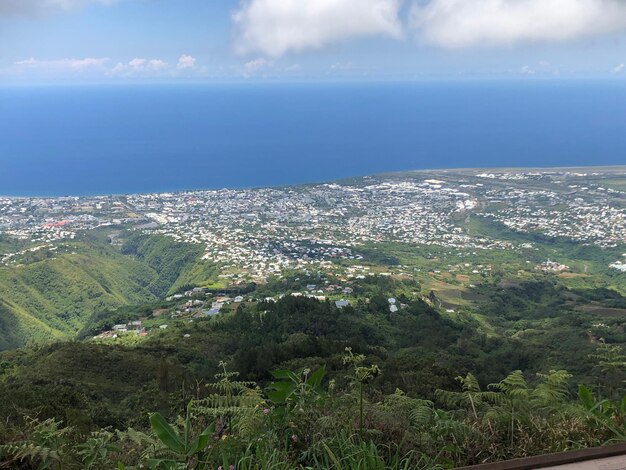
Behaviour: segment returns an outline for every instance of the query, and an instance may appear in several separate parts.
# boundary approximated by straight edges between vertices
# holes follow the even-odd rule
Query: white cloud
[[[310,49],[318,49],[333,43],[353,38],[378,35],[398,38],[402,36],[402,27],[399,17],[399,10],[403,0],[242,0],[241,6],[233,15],[233,20],[237,30],[236,51],[241,54],[259,53],[275,58],[291,51],[297,52]]]
[[[249,78],[253,76],[262,76],[267,77],[269,72],[274,69],[275,62],[262,57],[260,57],[244,63],[242,67],[237,67],[237,69],[242,76],[246,78]]]
[[[182,54],[178,60],[177,69],[179,70],[192,69],[196,67],[196,59],[190,55]]]
[[[160,59],[153,59],[148,61],[148,67],[153,70],[159,70],[168,67],[167,63]]]
[[[32,56],[31,58],[15,62],[14,65],[23,66],[34,66],[37,62]]]
[[[135,58],[126,63],[119,62],[111,69],[111,73],[115,75],[127,76],[134,75],[154,75],[169,69],[169,65],[161,59],[155,59]]]
[[[31,57],[31,58],[15,62],[14,65],[19,67],[23,67],[45,69],[59,69],[75,71],[82,71],[90,69],[104,69],[106,62],[110,59],[106,58],[84,58],[80,59],[72,58],[67,58],[55,60],[37,60]]]
[[[564,42],[586,37],[612,33],[626,29],[626,2],[622,0],[431,0],[427,3],[415,3],[410,14],[410,23],[425,41],[437,45],[450,48],[481,46],[500,46],[528,42]]]
[[[348,71],[353,69],[353,63],[349,61],[345,62],[341,63],[342,62],[335,63],[330,66],[330,70],[333,71]]]
[[[127,62],[119,62],[112,64],[109,58],[71,58],[40,60],[33,57],[13,62],[12,67],[4,69],[4,73],[17,73],[22,77],[28,74],[35,76],[61,77],[79,73],[83,73],[93,75],[125,77],[148,77],[152,78],[165,77],[204,76],[207,72],[206,67],[197,65],[196,59],[183,53],[178,59],[175,66],[159,58],[150,59],[137,57]]]
[[[247,72],[254,72],[264,68],[271,67],[274,63],[264,58],[258,58],[248,62],[244,64],[244,68],[245,68]]]
[[[0,0],[0,16],[7,15],[33,15],[50,12],[77,9],[92,4],[109,5],[115,3],[121,0]]]
[[[614,68],[613,71],[614,74],[620,74],[625,70],[626,66],[626,64],[622,63],[621,63]]]

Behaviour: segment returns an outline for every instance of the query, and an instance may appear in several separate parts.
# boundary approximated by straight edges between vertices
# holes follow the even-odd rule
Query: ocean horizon
[[[432,169],[592,167],[626,165],[626,83],[621,81],[590,81],[533,80],[522,81],[289,84],[187,85],[51,87],[0,87],[0,194],[7,196],[48,196],[149,193],[174,191],[283,186],[321,182],[384,173]]]

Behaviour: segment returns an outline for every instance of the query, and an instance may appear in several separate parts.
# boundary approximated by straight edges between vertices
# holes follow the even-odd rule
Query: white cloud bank
[[[206,73],[206,68],[196,64],[197,60],[190,55],[182,54],[174,66],[159,58],[150,59],[137,57],[127,62],[118,62],[113,65],[109,58],[68,58],[49,60],[42,60],[30,58],[14,62],[12,70],[21,74],[31,72],[35,75],[63,76],[69,74],[84,74],[92,76],[101,75],[119,77],[173,77],[196,76]]]
[[[455,48],[485,46],[503,46],[533,42],[564,42],[586,37],[608,34],[626,29],[626,1],[622,0],[431,0],[427,3],[421,2],[414,5],[410,13],[410,25],[417,30],[418,35],[428,43],[448,48]]]
[[[80,8],[92,4],[109,5],[117,2],[120,0],[0,0],[0,16],[5,15],[33,15],[55,11],[70,10]]]
[[[104,69],[108,58],[84,58],[80,59],[72,58],[68,58],[56,60],[38,60],[31,57],[31,58],[15,62],[14,65],[20,67],[24,67],[36,69],[53,69],[77,71],[84,71],[90,69]]]
[[[126,63],[118,62],[111,71],[112,74],[125,76],[136,75],[148,75],[157,74],[168,69],[169,65],[161,59],[155,59],[135,58]]]
[[[241,6],[233,15],[233,21],[237,30],[236,51],[241,54],[261,53],[274,59],[290,51],[297,52],[312,49],[318,49],[333,43],[358,37],[375,36],[383,36],[398,38],[402,36],[402,27],[399,15],[401,0],[243,0]]]
[[[244,65],[244,69],[248,72],[254,72],[260,70],[264,68],[273,66],[273,62],[268,60],[264,58],[258,58],[247,62]]]
[[[239,54],[260,54],[274,59],[286,53],[316,49],[354,38],[370,36],[384,36],[398,39],[403,37],[404,30],[407,26],[424,42],[447,48],[511,46],[521,43],[567,42],[582,38],[609,34],[626,30],[626,0],[405,0],[316,0],[243,0],[232,17],[236,30],[235,48]],[[410,2],[408,16],[402,5]]]
[[[194,69],[196,66],[196,59],[190,55],[184,54],[178,59],[178,63],[176,68],[179,70]]]

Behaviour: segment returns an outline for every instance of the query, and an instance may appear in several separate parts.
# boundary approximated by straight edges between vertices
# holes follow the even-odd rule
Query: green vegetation
[[[68,254],[55,259],[42,261],[19,267],[0,268],[0,308],[3,327],[0,331],[0,350],[23,345],[29,340],[42,340],[51,335],[55,337],[72,337],[93,312],[102,309],[113,308],[130,303],[139,303],[151,298],[145,291],[145,286],[153,275],[145,266],[118,255],[104,256],[100,255]]]
[[[228,284],[216,266],[200,261],[204,247],[163,237],[122,233],[120,247],[109,245],[105,233],[85,234],[55,250],[24,254],[14,264],[0,268],[0,430],[0,468],[219,468],[444,468],[626,441],[625,356],[626,280],[607,265],[621,258],[623,247],[603,250],[562,240],[512,232],[483,218],[471,217],[464,228],[470,232],[533,245],[519,250],[465,250],[393,243],[365,244],[356,250],[364,259],[339,261],[316,271],[289,271],[258,284],[233,272],[233,284]],[[140,320],[146,331],[113,335],[112,326]],[[564,272],[542,272],[535,267],[549,259],[572,267]],[[246,298],[228,301],[218,316],[203,314],[220,298],[240,295]],[[335,300],[350,300],[339,309]]]
[[[4,234],[0,234],[0,256],[9,253],[14,252],[23,248],[25,243],[12,237],[10,237]]]
[[[364,384],[381,371],[376,365],[362,366],[365,356],[354,355],[348,347],[343,358],[349,380],[345,386],[326,380],[324,367],[294,371],[280,370],[272,373],[276,380],[263,389],[253,382],[240,380],[238,373],[228,371],[223,361],[215,380],[197,387],[197,394],[183,406],[185,415],[168,419],[158,412],[149,413],[149,425],[139,429],[82,431],[75,425],[65,426],[58,420],[25,418],[20,424],[4,430],[7,444],[0,446],[0,456],[6,465],[57,469],[104,468],[202,469],[225,468],[241,469],[300,468],[343,469],[372,469],[445,468],[598,445],[626,439],[626,396],[620,400],[599,399],[584,385],[579,386],[576,398],[569,390],[570,375],[562,370],[538,374],[531,384],[520,370],[484,388],[471,373],[456,379],[459,385],[455,390],[437,389],[433,401],[410,396],[398,389],[392,394],[377,396],[371,393],[364,397]]]
[[[122,248],[122,253],[93,236],[85,235],[82,239],[66,246],[62,252],[52,257],[42,257],[30,260],[22,259],[23,265],[0,267],[0,350],[23,346],[29,342],[73,337],[90,323],[92,314],[100,314],[123,306],[134,305],[157,300],[184,283],[190,283],[186,273],[197,263],[202,247],[198,245],[182,244],[165,237],[132,237]]]
[[[606,179],[604,182],[605,185],[616,190],[622,191],[626,191],[626,179],[624,178],[615,178],[613,179]]]
[[[95,341],[73,342],[10,351],[0,354],[0,441],[7,443],[0,451],[5,464],[50,468],[112,468],[118,464],[154,468],[309,468],[443,468],[603,444],[615,440],[626,440],[624,388],[626,357],[622,351],[623,336],[593,343],[584,332],[592,329],[595,317],[582,314],[567,316],[533,308],[550,298],[568,294],[549,282],[515,287],[512,295],[495,294],[487,299],[485,314],[496,327],[489,335],[471,315],[449,315],[417,297],[393,314],[386,303],[375,300],[407,289],[402,282],[385,277],[372,277],[355,286],[373,297],[338,310],[333,303],[289,295],[276,302],[243,303],[233,312],[195,321],[171,320],[169,329],[153,331],[145,338],[105,343]],[[535,332],[523,327],[513,335],[503,334],[503,326],[519,323],[510,304],[534,313],[528,321],[555,322]],[[167,304],[154,304],[112,312],[116,320],[140,318]],[[92,318],[94,328],[108,316],[101,314]],[[602,294],[594,291],[585,302]]]
[[[206,281],[216,274],[216,270],[212,265],[205,263],[198,263],[199,259],[203,252],[203,246],[194,244],[178,242],[168,237],[159,237],[143,235],[135,235],[127,240],[122,249],[123,254],[132,256],[151,268],[158,274],[147,286],[148,290],[156,296],[162,296],[176,291],[185,285],[197,284],[199,279]]]

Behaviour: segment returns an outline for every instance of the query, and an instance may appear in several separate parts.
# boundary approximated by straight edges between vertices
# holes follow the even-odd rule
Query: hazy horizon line
[[[133,80],[108,81],[96,80],[75,81],[62,79],[45,81],[0,81],[0,88],[52,88],[115,87],[138,86],[148,87],[169,86],[209,86],[272,85],[296,85],[301,84],[305,85],[360,84],[398,84],[443,83],[514,82],[518,83],[575,82],[599,82],[626,83],[626,76],[618,75],[534,75],[530,76],[510,75],[433,75],[388,78],[382,77],[338,77],[328,78],[324,77],[296,78],[279,77],[249,78],[238,77],[219,79],[185,79],[173,80],[162,78],[148,78]]]

